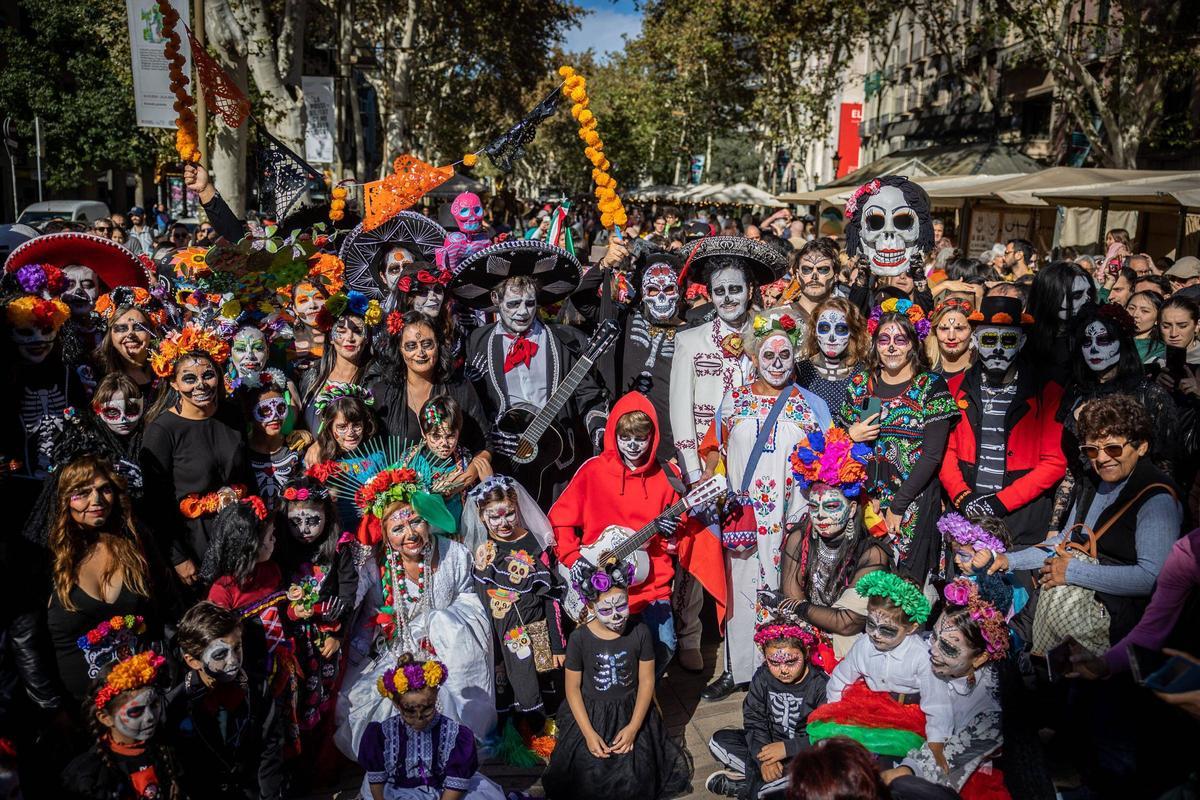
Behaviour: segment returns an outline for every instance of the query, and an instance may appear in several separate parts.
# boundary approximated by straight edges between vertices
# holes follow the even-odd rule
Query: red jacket
[[[654,456],[659,442],[659,428],[656,414],[650,400],[638,392],[630,392],[618,400],[608,418],[602,453],[584,463],[551,508],[548,515],[554,528],[556,542],[554,548],[558,560],[569,568],[578,558],[580,547],[594,542],[609,525],[625,526],[637,531],[680,498]],[[645,547],[650,561],[649,574],[645,582],[630,591],[630,611],[635,614],[652,601],[670,599],[673,567],[665,541],[661,536],[654,536]],[[621,416],[632,411],[644,411],[654,423],[649,462],[632,471],[625,464],[616,448],[616,424]]]

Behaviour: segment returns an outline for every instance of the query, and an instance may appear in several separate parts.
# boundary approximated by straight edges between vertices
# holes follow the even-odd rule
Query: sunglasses
[[[1102,451],[1109,458],[1118,458],[1124,453],[1125,449],[1130,443],[1127,442],[1118,444],[1115,443],[1106,445],[1102,447],[1091,445],[1081,445],[1078,450],[1082,455],[1091,460],[1097,459]]]

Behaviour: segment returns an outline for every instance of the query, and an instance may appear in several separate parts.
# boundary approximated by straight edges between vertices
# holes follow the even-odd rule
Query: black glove
[[[657,520],[656,524],[659,534],[666,538],[670,538],[674,537],[678,529],[680,522],[680,517],[665,517]]]
[[[648,397],[653,389],[654,383],[652,376],[647,373],[641,373],[631,381],[628,391],[632,392],[635,391]]]
[[[570,579],[572,584],[584,584],[596,567],[585,557],[581,555],[579,557],[570,568]]]
[[[963,513],[969,516],[986,516],[1001,517],[1006,516],[1009,512],[999,500],[995,494],[981,494],[971,493],[962,504]]]
[[[519,444],[519,436],[503,432],[495,429],[489,436],[489,447],[492,452],[511,458],[515,453]]]

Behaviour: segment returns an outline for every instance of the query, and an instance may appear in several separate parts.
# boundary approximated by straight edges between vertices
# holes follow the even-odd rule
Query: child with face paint
[[[366,773],[359,796],[365,800],[419,800],[424,797],[445,800],[503,800],[504,792],[499,786],[478,772],[479,764],[475,735],[471,729],[437,712],[439,689],[448,677],[447,667],[437,660],[417,661],[411,653],[403,653],[393,668],[382,673],[376,687],[379,694],[391,701],[397,713],[383,721],[374,721],[367,725],[357,751],[357,761]]]
[[[82,711],[96,740],[88,751],[74,758],[61,775],[61,788],[73,798],[92,800],[108,800],[112,798],[173,798],[178,791],[174,752],[163,743],[165,708],[162,690],[158,684],[165,675],[165,658],[151,651],[127,657],[111,665],[95,681]]]
[[[491,478],[490,459],[478,459],[473,470],[471,450],[460,445],[463,422],[463,410],[454,398],[447,395],[439,395],[427,400],[419,412],[419,423],[423,446],[411,458],[415,469],[429,472],[432,484],[442,495],[450,512],[456,520],[462,517],[464,492],[477,480]]]
[[[558,739],[542,781],[547,797],[571,797],[580,800],[642,800],[664,798],[680,793],[687,784],[689,768],[678,746],[667,735],[662,719],[654,704],[655,658],[651,635],[644,624],[629,624],[628,573],[620,565],[609,570],[581,569],[572,587],[586,604],[590,616],[570,637],[566,653],[565,698],[557,713]]]
[[[187,796],[236,800],[281,797],[284,785],[283,750],[285,739],[285,713],[278,707],[279,701],[272,681],[253,658],[246,660],[243,648],[243,631],[238,612],[207,602],[200,602],[187,611],[178,625],[177,642],[187,669],[181,682],[168,694],[167,717],[169,740],[174,746],[181,765],[181,787]]]
[[[823,646],[818,633],[809,626],[786,617],[780,617],[761,624],[755,634],[755,643],[763,651],[764,663],[756,671],[743,704],[744,729],[719,729],[709,741],[709,750],[726,769],[709,776],[705,788],[717,795],[756,798],[786,785],[790,759],[810,744],[805,725],[810,714],[825,702],[827,675],[821,664],[830,655],[827,644]]]
[[[271,509],[277,508],[280,489],[302,471],[301,453],[312,443],[312,436],[304,432],[289,438],[286,434],[286,422],[292,411],[288,398],[287,379],[279,369],[267,368],[239,386],[234,396],[240,401],[249,429],[247,445],[249,465],[254,474],[257,492]]]
[[[830,674],[827,690],[827,704],[809,718],[808,734],[813,741],[836,736],[849,736],[880,756],[901,757],[927,740],[936,751],[946,741],[953,724],[949,700],[939,688],[930,666],[929,647],[916,631],[928,618],[932,607],[915,583],[881,569],[865,576],[856,583],[857,593],[868,598],[866,630]]]

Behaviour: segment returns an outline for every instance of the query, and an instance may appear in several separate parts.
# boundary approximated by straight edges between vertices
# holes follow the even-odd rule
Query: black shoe
[[[737,777],[734,773],[728,770],[721,770],[710,775],[705,782],[705,789],[710,793],[718,796],[731,797],[741,797],[747,787],[747,779]]]
[[[719,677],[705,688],[700,695],[701,699],[708,701],[718,701],[732,694],[737,688],[731,674],[727,671],[722,673]]]

